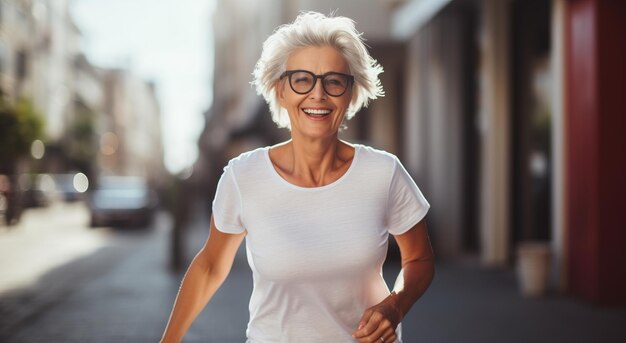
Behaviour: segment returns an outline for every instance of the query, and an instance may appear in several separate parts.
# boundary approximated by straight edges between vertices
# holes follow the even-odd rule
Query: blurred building
[[[160,111],[160,107],[156,96],[154,84],[143,80],[124,70],[116,70],[100,69],[104,86],[104,102],[103,115],[99,117],[97,127],[97,135],[99,139],[98,164],[101,175],[126,175],[146,177],[152,184],[160,184],[167,174],[164,164]]]
[[[32,3],[30,14],[34,17],[34,29],[33,34],[35,46],[32,56],[34,81],[33,96],[35,104],[45,116],[46,128],[46,137],[49,144],[57,145],[67,130],[68,119],[72,117],[74,109],[73,92],[75,88],[75,68],[74,61],[80,52],[79,47],[80,33],[70,15],[70,0],[55,1],[45,0],[21,1]]]
[[[67,158],[71,160],[73,167],[84,172],[89,176],[94,176],[97,172],[97,153],[99,149],[98,133],[101,129],[101,118],[105,116],[104,109],[105,97],[101,71],[92,65],[82,53],[74,57],[74,82],[75,86],[72,90],[72,110],[68,115],[68,122],[62,142],[62,149]]]
[[[12,100],[14,100],[24,93],[32,90],[33,84],[33,78],[32,74],[33,64],[32,58],[35,47],[35,45],[31,39],[34,31],[33,19],[31,13],[31,6],[29,2],[21,1],[14,2],[0,2],[0,85],[3,95]]]
[[[616,242],[626,242],[626,221],[617,208],[605,205],[619,202],[614,192],[602,188],[600,180],[619,188],[624,183],[611,175],[617,170],[625,171],[625,155],[619,151],[625,140],[607,127],[625,127],[622,114],[626,106],[609,92],[590,99],[604,89],[623,88],[626,81],[623,63],[626,47],[623,41],[608,43],[602,37],[606,34],[623,36],[624,28],[617,27],[626,16],[624,3],[587,0],[459,1],[410,1],[394,12],[393,37],[406,42],[408,47],[406,89],[405,159],[413,172],[424,181],[424,187],[433,203],[433,231],[439,250],[449,255],[478,250],[484,265],[503,266],[515,260],[516,247],[527,241],[549,242],[553,255],[554,285],[598,302],[624,304],[626,299],[618,290],[626,284],[626,272],[620,266],[626,255]],[[613,143],[602,145],[612,162],[593,159],[601,142],[596,133]],[[600,132],[587,131],[596,126]]]
[[[16,0],[12,1],[0,1],[0,91],[8,101],[14,103],[21,98],[30,99],[35,109],[43,116],[45,152],[35,168],[33,163],[20,163],[19,172],[37,172],[60,173],[80,171],[92,176],[111,174],[144,176],[156,183],[161,181],[167,173],[163,161],[163,147],[160,120],[160,106],[156,97],[154,84],[140,79],[125,70],[110,70],[93,67],[80,49],[81,34],[70,14],[71,0]]]
[[[15,103],[19,98],[28,99],[43,117],[45,150],[40,171],[57,172],[80,169],[81,165],[74,165],[74,156],[65,150],[72,145],[70,133],[75,131],[77,74],[84,70],[85,60],[80,61],[81,55],[79,49],[80,32],[71,18],[69,10],[70,1],[66,0],[53,1],[43,0],[0,1],[0,85],[2,93],[8,101]]]
[[[626,191],[622,177],[626,172],[626,156],[623,152],[626,106],[618,90],[625,90],[626,28],[620,24],[626,17],[626,3],[607,0],[547,0],[281,1],[239,1],[218,1],[214,22],[215,42],[214,104],[207,112],[207,126],[199,141],[202,154],[197,165],[209,193],[228,159],[247,149],[284,140],[286,133],[274,130],[267,107],[249,85],[254,64],[260,55],[262,43],[277,25],[292,21],[300,10],[331,11],[353,18],[364,35],[372,53],[386,69],[381,77],[387,96],[377,100],[348,123],[345,139],[372,145],[398,154],[433,206],[428,219],[437,256],[454,259],[474,257],[485,266],[500,268],[516,264],[518,247],[525,242],[542,242],[552,250],[553,287],[599,303],[625,304],[626,298],[619,290],[626,286],[626,251],[620,245],[626,242],[626,220],[620,195]]]

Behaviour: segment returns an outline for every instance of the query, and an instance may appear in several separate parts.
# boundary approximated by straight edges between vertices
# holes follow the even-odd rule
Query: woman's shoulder
[[[228,167],[230,168],[243,169],[256,168],[260,164],[264,162],[265,155],[267,152],[268,147],[261,147],[244,152],[228,161]]]
[[[366,160],[370,162],[386,164],[391,164],[395,163],[398,159],[394,154],[389,152],[366,145],[360,144],[354,144],[355,148],[357,148],[359,152],[359,159]]]
[[[393,154],[384,150],[361,144],[354,144],[357,154],[356,164],[357,168],[371,177],[378,177],[383,179],[392,174],[397,167],[398,161],[397,157]]]

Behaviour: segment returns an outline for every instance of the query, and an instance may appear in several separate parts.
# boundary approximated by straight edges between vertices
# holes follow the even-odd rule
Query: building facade
[[[163,161],[163,150],[160,109],[154,84],[136,77],[126,70],[110,70],[94,67],[80,49],[81,34],[71,15],[71,0],[17,0],[13,1],[0,1],[0,91],[5,100],[15,104],[21,97],[30,100],[42,119],[44,131],[42,139],[46,149],[40,161],[33,162],[30,156],[21,159],[19,168],[12,168],[18,173],[53,173],[82,172],[95,177],[104,174],[112,174],[144,176],[155,183],[161,182],[167,174]]]
[[[145,177],[153,184],[160,184],[163,180],[167,173],[163,161],[163,149],[160,112],[160,106],[156,96],[154,84],[145,81],[124,70],[99,69],[104,87],[103,95],[104,101],[102,114],[98,120],[96,135],[99,141],[98,162],[98,170],[101,175],[124,175]]]
[[[32,91],[33,83],[33,62],[32,58],[35,46],[31,38],[34,31],[33,19],[31,11],[32,6],[29,1],[18,1],[14,2],[2,1],[0,4],[0,85],[3,95],[13,102],[23,94]]]
[[[616,209],[601,204],[619,202],[609,194],[585,201],[587,195],[603,193],[597,181],[624,184],[610,175],[617,170],[624,170],[623,154],[610,153],[624,142],[617,133],[608,131],[601,136],[615,143],[603,145],[612,160],[604,168],[587,146],[600,146],[600,139],[589,128],[624,127],[617,114],[625,108],[610,91],[590,100],[588,96],[608,87],[620,87],[624,67],[614,59],[626,54],[625,44],[603,44],[602,33],[620,34],[624,30],[615,26],[624,15],[624,4],[607,1],[485,1],[411,1],[399,8],[394,23],[393,36],[409,43],[406,120],[415,123],[405,126],[407,131],[420,130],[413,140],[406,141],[409,169],[426,178],[426,191],[434,200],[433,222],[435,239],[444,253],[477,252],[484,265],[502,267],[516,263],[519,246],[527,242],[541,242],[549,246],[552,254],[553,286],[596,302],[612,304],[625,303],[616,290],[625,282],[626,274],[616,266],[617,261],[626,261],[623,250],[610,244],[625,241],[621,228],[626,224]],[[606,212],[603,226],[591,220],[593,211]],[[453,216],[437,214],[437,208]]]

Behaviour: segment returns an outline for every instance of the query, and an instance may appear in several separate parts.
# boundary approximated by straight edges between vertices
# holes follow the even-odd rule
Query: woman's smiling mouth
[[[311,117],[320,118],[322,118],[328,115],[333,111],[329,109],[323,109],[307,108],[303,108],[302,111],[306,114]]]

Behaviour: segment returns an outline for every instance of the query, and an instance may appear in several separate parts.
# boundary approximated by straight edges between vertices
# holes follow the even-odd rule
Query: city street
[[[0,257],[2,272],[0,299],[0,342],[157,342],[163,330],[182,275],[168,271],[168,243],[171,220],[161,213],[154,227],[148,230],[115,230],[108,228],[88,229],[86,211],[81,203],[55,205],[50,208],[27,211],[19,226],[0,231]],[[404,321],[404,342],[619,342],[626,334],[626,311],[601,308],[555,295],[535,300],[524,299],[518,294],[513,271],[485,270],[469,264],[439,264],[434,282],[426,294],[414,307]],[[244,342],[247,317],[247,303],[252,283],[243,248],[239,250],[231,275],[186,335],[185,342]],[[206,214],[197,214],[185,240],[188,259],[200,248],[207,235]],[[398,270],[395,261],[390,262],[384,273],[389,283]]]
[[[378,237],[361,228],[384,223],[391,231],[430,205],[425,221],[436,262],[433,283],[402,320],[402,342],[525,342],[626,342],[626,219],[624,215],[626,103],[621,90],[626,89],[626,0],[512,0],[178,1],[174,0],[92,1],[0,0],[0,343],[159,342],[186,270],[209,236],[211,202],[218,194],[216,211],[250,229],[276,218],[276,224],[263,225],[252,255],[260,271],[264,261],[302,259],[306,267],[279,270],[289,283],[331,263],[345,264],[340,273],[357,276],[359,256],[376,257],[362,242]],[[190,327],[182,342],[245,342],[253,282],[243,241],[227,279]],[[401,271],[399,246],[392,239],[382,273],[390,289]],[[332,239],[345,255],[308,259],[295,243],[334,252]],[[306,291],[285,302],[298,318]],[[318,302],[334,306],[333,288]],[[306,342],[307,338],[283,332],[284,340]],[[278,286],[268,288],[282,300],[289,298]],[[281,201],[305,209],[306,213],[283,208]],[[416,247],[427,242],[420,230]],[[350,225],[350,232],[339,230],[337,223]],[[355,308],[342,297],[342,307]],[[285,226],[284,218],[299,220]],[[312,230],[291,230],[298,225]],[[358,214],[367,211],[371,220]],[[352,190],[369,192],[358,196]]]

